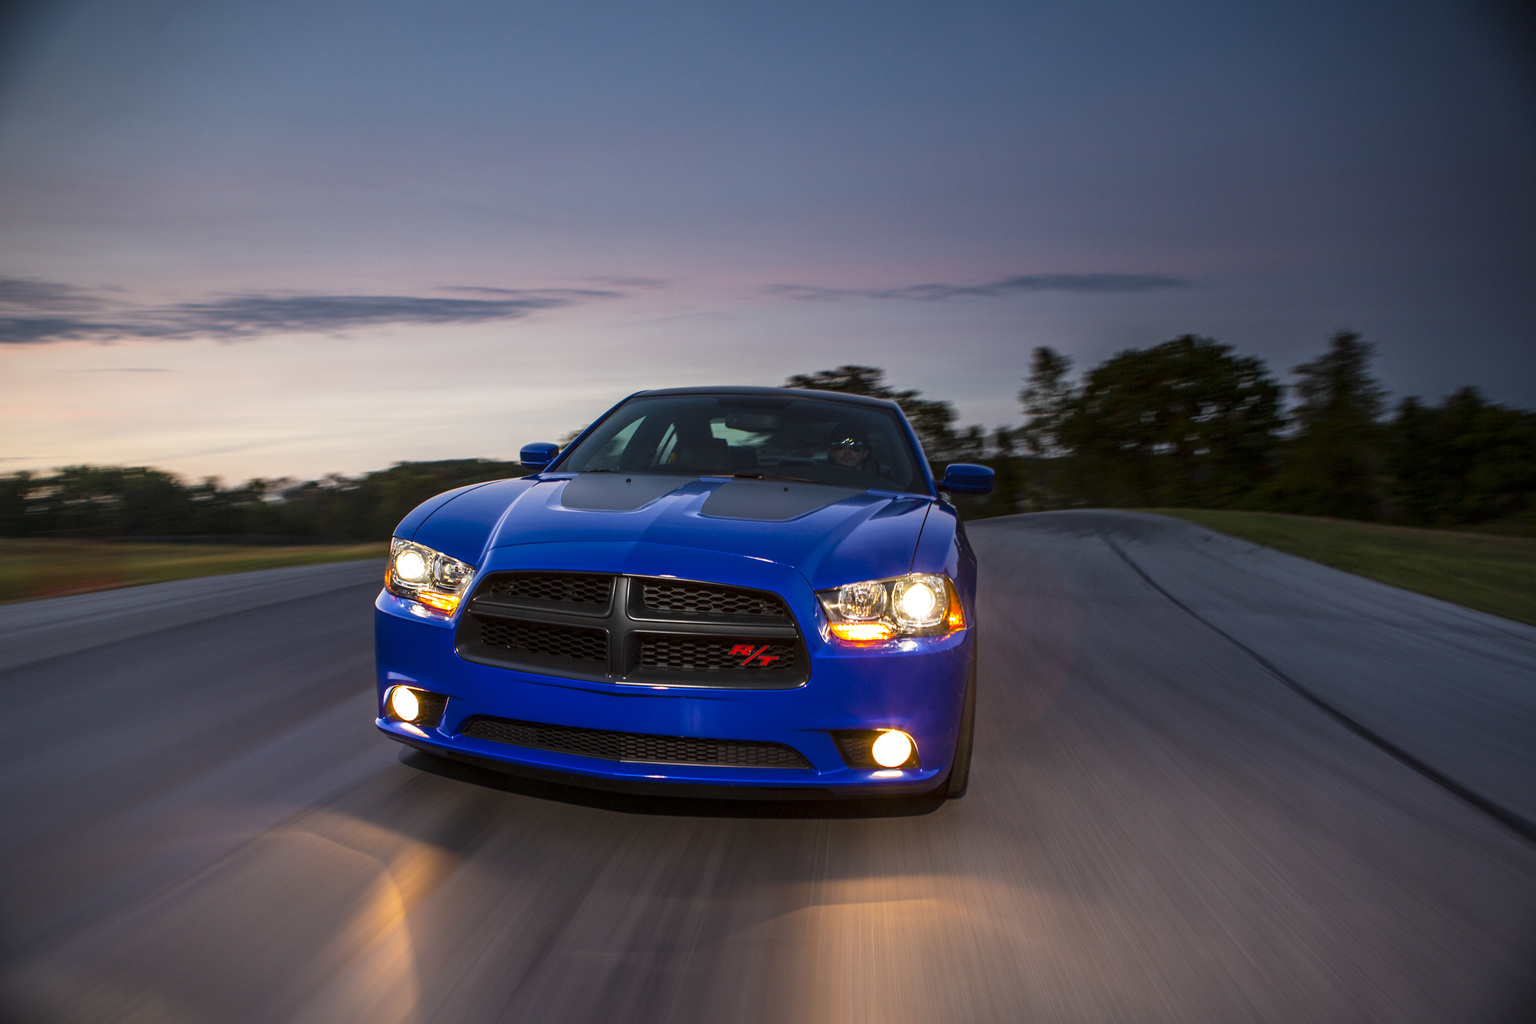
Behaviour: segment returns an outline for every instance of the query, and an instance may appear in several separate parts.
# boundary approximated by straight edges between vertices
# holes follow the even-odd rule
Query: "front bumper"
[[[773,590],[785,598],[798,622],[812,663],[808,681],[792,689],[758,690],[613,683],[574,679],[470,662],[455,653],[456,618],[439,616],[383,591],[376,601],[377,727],[393,739],[432,753],[533,773],[549,773],[610,788],[649,789],[675,793],[752,791],[755,795],[854,796],[914,794],[933,790],[947,778],[955,751],[973,649],[971,629],[942,637],[907,639],[876,647],[851,647],[824,640],[817,629],[817,606],[809,587],[765,566],[713,581]],[[622,761],[497,742],[463,735],[464,723],[473,716],[654,736],[784,744],[798,752],[810,766],[800,769]],[[833,737],[838,730],[899,728],[913,737],[918,751],[918,766],[899,770],[849,767]],[[401,684],[448,696],[438,725],[424,728],[387,717],[383,703],[389,688]]]

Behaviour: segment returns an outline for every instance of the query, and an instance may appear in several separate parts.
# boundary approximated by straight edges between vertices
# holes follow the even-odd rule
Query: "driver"
[[[830,465],[837,466],[847,470],[867,472],[874,468],[871,460],[871,448],[867,435],[861,430],[855,427],[839,427],[833,431],[828,451],[828,461]]]

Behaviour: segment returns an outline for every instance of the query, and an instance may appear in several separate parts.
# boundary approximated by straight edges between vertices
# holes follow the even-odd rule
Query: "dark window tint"
[[[908,491],[925,489],[916,457],[896,412],[887,409],[823,400],[766,396],[682,395],[637,398],[615,411],[560,464],[564,471],[720,475],[759,475],[846,486]]]

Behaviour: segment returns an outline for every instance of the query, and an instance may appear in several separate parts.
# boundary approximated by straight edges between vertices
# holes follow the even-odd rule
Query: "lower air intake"
[[[626,762],[773,768],[810,769],[809,763],[793,748],[778,743],[657,736],[534,723],[483,716],[469,718],[462,729],[462,736],[512,745]]]

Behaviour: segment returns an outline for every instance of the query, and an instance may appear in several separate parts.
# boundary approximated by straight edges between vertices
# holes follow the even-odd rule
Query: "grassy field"
[[[0,539],[0,603],[194,577],[239,572],[250,570],[386,557],[387,543],[337,545],[269,546],[75,540],[42,540]]]
[[[1257,512],[1157,509],[1149,511],[1194,521],[1213,530],[1426,595],[1536,626],[1536,538],[1443,530],[1418,529],[1341,520]]]

